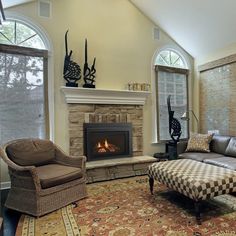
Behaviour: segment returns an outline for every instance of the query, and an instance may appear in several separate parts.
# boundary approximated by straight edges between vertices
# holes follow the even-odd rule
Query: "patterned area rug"
[[[76,204],[73,204],[38,219],[24,215],[23,214],[18,224],[16,236],[38,236],[42,235],[65,236],[65,235],[74,236],[173,236],[236,236],[236,197],[229,195],[220,196],[208,201],[203,202],[202,207],[202,225],[197,225],[195,219],[193,201],[173,191],[167,189],[166,187],[155,182],[154,188],[155,192],[154,196],[150,195],[148,181],[148,177],[136,177],[126,179],[116,180],[92,184],[88,184],[89,197],[80,201]]]

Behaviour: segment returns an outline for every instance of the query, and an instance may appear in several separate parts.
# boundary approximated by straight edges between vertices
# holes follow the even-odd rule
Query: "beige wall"
[[[152,73],[152,58],[155,52],[166,45],[173,46],[179,48],[175,42],[163,32],[160,33],[160,40],[153,40],[153,28],[155,25],[127,0],[52,0],[52,19],[47,19],[38,17],[37,3],[31,3],[9,9],[29,18],[35,23],[39,25],[45,30],[53,44],[54,72],[54,87],[55,91],[54,95],[55,107],[55,142],[59,145],[66,151],[68,151],[68,132],[67,109],[64,99],[59,87],[65,84],[62,76],[63,68],[63,61],[65,52],[64,47],[64,34],[69,28],[69,46],[73,51],[73,59],[83,67],[84,55],[84,39],[88,38],[88,50],[90,64],[96,55],[97,60],[97,73],[96,84],[97,88],[118,89],[125,89],[126,85],[129,81],[146,82],[151,83],[151,79],[154,77]],[[155,152],[163,150],[163,146],[151,144],[152,140],[152,102],[151,95],[148,101],[144,108],[144,153],[151,155]],[[184,55],[189,62],[191,67],[193,67],[193,60],[188,54],[183,51]],[[7,180],[5,170],[3,180]]]

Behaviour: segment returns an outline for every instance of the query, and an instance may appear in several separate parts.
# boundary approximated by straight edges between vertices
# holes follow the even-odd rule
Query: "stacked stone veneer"
[[[70,155],[74,156],[83,155],[84,152],[83,147],[83,124],[86,123],[132,123],[133,128],[132,130],[133,152],[133,156],[138,156],[143,155],[143,105],[114,105],[92,104],[68,104],[69,116],[69,123]]]

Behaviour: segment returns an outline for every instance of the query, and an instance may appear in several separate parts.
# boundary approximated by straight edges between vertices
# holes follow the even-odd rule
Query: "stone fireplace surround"
[[[147,92],[140,92],[116,90],[86,89],[82,88],[77,88],[61,87],[62,90],[65,96],[68,107],[69,135],[69,147],[70,155],[75,156],[79,156],[84,154],[83,137],[83,123],[132,123],[133,157],[121,158],[123,159],[117,158],[112,160],[108,160],[87,162],[87,176],[88,182],[93,182],[130,176],[145,174],[147,165],[156,160],[153,157],[143,156],[143,106],[147,97],[151,93]]]
[[[70,149],[70,155],[74,156],[83,155],[84,152],[83,147],[83,124],[86,123],[132,123],[133,156],[139,156],[143,155],[143,137],[142,128],[143,118],[143,109],[141,105],[121,105],[111,104],[107,105],[99,104],[68,104],[69,118],[69,127]]]

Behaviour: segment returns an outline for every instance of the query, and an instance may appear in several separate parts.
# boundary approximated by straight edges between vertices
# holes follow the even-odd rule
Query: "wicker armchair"
[[[7,163],[11,180],[11,187],[5,205],[6,207],[38,217],[58,209],[87,196],[86,186],[85,167],[86,158],[83,156],[75,158],[66,155],[62,150],[49,140],[31,139],[18,139],[4,145],[2,149],[0,149],[0,155],[6,163]]]

